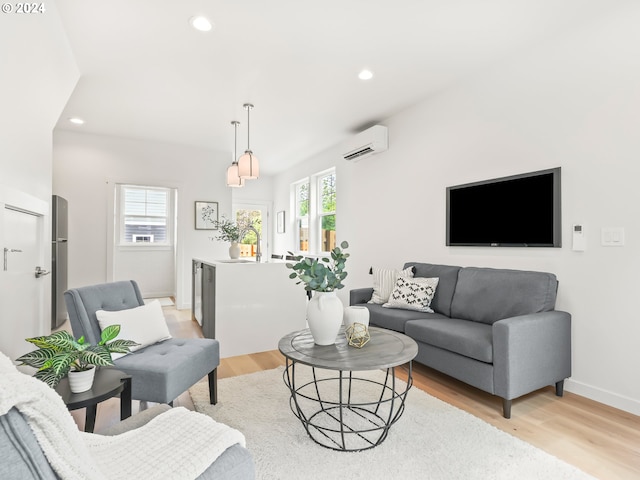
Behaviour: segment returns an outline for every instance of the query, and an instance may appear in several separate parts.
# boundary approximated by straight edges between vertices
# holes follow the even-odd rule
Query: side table
[[[120,399],[121,421],[131,416],[131,377],[123,372],[112,368],[99,368],[96,372],[93,384],[91,389],[80,393],[71,393],[69,386],[68,377],[62,379],[55,389],[58,394],[62,397],[68,409],[73,410],[82,408],[86,408],[85,431],[92,433],[94,429],[97,410],[97,404],[105,400],[120,394]]]

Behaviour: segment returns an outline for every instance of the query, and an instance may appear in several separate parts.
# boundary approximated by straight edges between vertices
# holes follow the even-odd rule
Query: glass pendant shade
[[[227,186],[232,187],[244,187],[244,181],[239,175],[238,163],[235,162],[227,168]]]
[[[238,164],[239,174],[240,178],[245,179],[257,179],[259,176],[259,165],[257,157],[248,149],[238,160]]]

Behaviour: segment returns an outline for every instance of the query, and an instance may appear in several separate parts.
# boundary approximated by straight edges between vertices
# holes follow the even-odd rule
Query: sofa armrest
[[[560,311],[550,311],[513,317],[498,321],[493,324],[493,353],[495,394],[509,400],[543,387],[563,380],[571,376],[571,314]]]
[[[350,290],[349,305],[354,305],[366,303],[372,298],[374,288],[368,287],[370,288],[364,288],[354,289]]]
[[[157,416],[166,411],[172,408],[166,404],[159,404],[150,408],[143,410],[136,414],[98,433],[102,435],[109,436],[118,435],[127,431],[136,429],[144,425]]]

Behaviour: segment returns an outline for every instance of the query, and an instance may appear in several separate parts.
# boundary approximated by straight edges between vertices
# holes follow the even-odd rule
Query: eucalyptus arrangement
[[[297,263],[287,263],[286,267],[294,271],[288,278],[300,280],[296,284],[304,283],[306,291],[329,292],[344,288],[343,281],[347,276],[345,269],[346,261],[350,254],[344,252],[349,246],[348,242],[343,241],[339,247],[335,247],[330,253],[330,258],[325,257],[320,259],[316,258],[312,259],[301,256],[302,255],[293,257]],[[287,253],[293,255],[291,251]]]
[[[234,243],[240,242],[245,235],[247,231],[248,226],[228,219],[222,214],[222,219],[213,221],[214,226],[219,232],[214,238],[218,240]]]
[[[19,365],[25,365],[39,369],[33,376],[43,381],[53,388],[71,371],[86,371],[98,366],[104,366],[113,365],[111,353],[129,353],[131,347],[140,345],[132,340],[115,339],[120,331],[120,325],[113,325],[104,329],[101,334],[101,340],[96,346],[86,342],[83,336],[76,340],[68,331],[59,331],[50,335],[26,339],[26,341],[35,345],[40,348],[19,357],[16,361],[23,362]]]

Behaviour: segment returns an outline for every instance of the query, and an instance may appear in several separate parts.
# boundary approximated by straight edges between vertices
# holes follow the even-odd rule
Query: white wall
[[[209,241],[214,231],[194,229],[194,201],[218,201],[221,212],[231,210],[231,191],[226,185],[226,160],[227,154],[189,146],[60,131],[54,133],[54,163],[53,183],[54,193],[66,197],[69,203],[69,288],[105,282],[109,279],[107,237],[113,222],[113,186],[114,182],[175,187],[178,191],[176,272],[176,299],[178,308],[189,308],[191,300],[191,258],[224,258],[228,255],[227,248],[223,243]],[[142,291],[153,293],[155,275],[171,275],[171,272],[139,271],[140,277],[136,278]]]
[[[337,164],[338,237],[351,243],[347,289],[372,284],[367,272],[370,265],[399,267],[406,261],[528,269],[554,272],[560,280],[557,308],[573,314],[573,374],[566,389],[640,415],[640,384],[637,369],[640,364],[640,328],[636,300],[640,267],[640,190],[637,183],[640,176],[640,88],[640,6],[631,3],[626,9],[551,45],[542,45],[523,56],[478,75],[383,122],[389,127],[390,150],[356,163],[341,162],[339,145],[274,179],[274,209],[289,208],[289,182]],[[445,190],[446,186],[558,166],[562,166],[563,242],[562,249],[445,247]],[[626,246],[617,248],[600,246],[600,229],[606,225],[626,228]],[[584,223],[587,237],[586,252],[571,251],[571,224]],[[294,237],[289,233],[279,246],[291,248]]]
[[[51,259],[50,237],[51,233],[50,207],[51,201],[52,130],[78,79],[78,71],[61,24],[55,4],[48,5],[46,14],[26,15],[0,14],[0,57],[2,61],[0,80],[0,190],[7,188],[47,207],[44,236],[45,240],[44,265],[50,265]],[[43,277],[43,295],[38,299],[24,299],[24,301],[39,301],[42,318],[8,318],[0,315],[0,350],[13,357],[17,346],[20,353],[27,351],[29,346],[22,335],[16,335],[12,325],[16,322],[28,323],[29,337],[50,333],[51,290],[49,277]],[[21,292],[9,289],[0,291],[0,305],[20,299]]]

